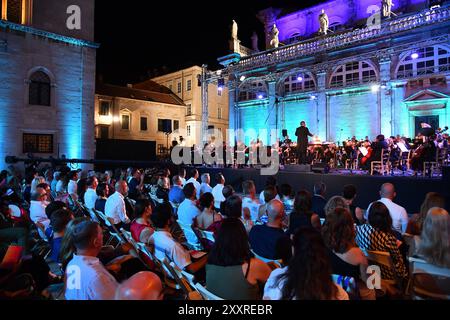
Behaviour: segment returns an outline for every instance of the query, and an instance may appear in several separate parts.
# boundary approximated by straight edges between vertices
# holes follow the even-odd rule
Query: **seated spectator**
[[[207,192],[212,193],[212,189],[210,185],[210,177],[209,173],[204,173],[203,175],[202,173],[201,180],[202,182],[200,186],[200,196],[201,198],[202,194],[207,193]]]
[[[311,195],[307,190],[299,191],[295,197],[294,204],[294,208],[289,218],[289,225],[288,234],[295,234],[296,230],[301,227],[313,227],[319,231],[321,227],[320,219],[318,215],[312,211],[312,200]]]
[[[358,207],[356,207],[353,203],[356,197],[356,188],[354,185],[348,184],[350,185],[345,185],[343,191],[343,197],[345,200],[350,210],[350,212],[356,225],[360,225],[364,223],[364,213],[362,209]]]
[[[186,169],[184,168],[180,168],[178,174],[182,182],[181,187],[185,187],[184,186],[186,183]]]
[[[214,206],[214,198],[212,194],[208,192],[203,194],[200,199],[200,207],[202,211],[195,219],[195,225],[199,228],[208,231],[216,232],[215,231],[217,227],[217,222],[219,222],[223,219],[221,215],[215,211]]]
[[[258,220],[264,223],[268,222],[267,221],[267,204],[277,197],[277,191],[275,187],[270,185],[266,186],[263,192],[264,194],[264,204],[263,204],[259,207]]]
[[[158,183],[158,187],[156,191],[156,196],[160,201],[162,203],[168,203],[169,201],[169,196],[170,182],[169,178],[165,177],[160,177],[158,180],[157,185]]]
[[[189,180],[188,179],[184,185],[185,186],[190,183],[192,183],[194,186],[196,190],[196,198],[199,199],[200,197],[200,192],[201,186],[199,182],[198,183],[199,174],[197,169],[192,169],[190,173],[191,173],[191,177]]]
[[[259,212],[259,208],[261,205],[260,201],[256,198],[256,188],[254,182],[249,180],[243,182],[242,186],[244,195],[242,200],[243,212],[242,214],[245,220],[250,220],[254,222],[258,220]]]
[[[49,257],[52,261],[57,262],[61,262],[60,257],[60,253],[62,240],[64,236],[66,228],[69,222],[74,219],[72,212],[65,208],[64,209],[60,209],[56,211],[52,214],[50,223],[52,232],[51,236],[48,237],[51,250]]]
[[[194,263],[192,260],[189,251],[183,248],[181,244],[175,241],[170,232],[171,223],[172,223],[171,214],[171,207],[166,205],[163,205],[156,207],[151,217],[153,223],[156,229],[153,235],[155,250],[155,254],[156,258],[162,261],[167,257],[172,262],[181,269],[193,274],[198,272],[206,265],[206,256],[204,256]]]
[[[274,187],[275,189],[276,198],[274,199],[280,200],[280,198],[278,194],[277,186],[277,182],[275,177],[274,176],[270,176],[266,179],[266,183],[265,187]],[[264,204],[267,203],[264,198],[264,190],[260,192],[259,199],[260,204]]]
[[[201,213],[196,204],[196,196],[197,192],[195,186],[189,182],[184,186],[183,191],[185,196],[185,200],[181,203],[177,211],[178,215],[178,219],[183,225],[190,226],[194,223],[194,219]],[[189,243],[197,243],[198,239],[191,234],[187,235],[187,239]]]
[[[59,181],[57,181],[56,185],[55,190],[58,196],[60,196],[66,193],[67,191],[67,181],[68,183],[67,175],[65,172],[61,172]]]
[[[105,206],[105,214],[110,220],[110,222],[114,224],[119,231],[121,227],[128,229],[130,222],[131,222],[127,214],[124,197],[128,194],[128,187],[126,181],[118,181],[115,186],[116,192],[107,199]]]
[[[282,259],[285,262],[289,261],[292,254],[291,251],[291,245],[289,236],[284,233],[283,229],[283,221],[285,217],[284,207],[281,201],[274,199],[264,205],[267,207],[268,222],[263,225],[255,225],[251,230],[249,234],[250,244],[253,251],[255,253],[259,256],[267,259],[276,260]],[[269,186],[268,188],[274,188]]]
[[[46,183],[45,178],[41,176],[38,176],[34,178],[31,183],[31,188],[30,190],[31,194],[37,191],[37,188],[39,184],[41,184]]]
[[[38,183],[36,190],[41,189],[42,189],[46,192],[46,196],[44,201],[48,204],[53,201],[54,201],[54,199],[51,193],[50,185],[46,183],[40,183],[39,185]]]
[[[120,284],[116,291],[115,300],[163,300],[163,286],[160,278],[154,273],[148,271],[144,271],[136,274],[131,277]]]
[[[21,227],[17,227],[11,217],[11,210],[7,204],[3,200],[0,204],[0,244],[5,244],[9,245],[15,243],[24,248],[24,253],[26,253],[28,248],[28,229]]]
[[[74,254],[72,260],[68,263],[65,276],[65,300],[113,300],[118,284],[114,277],[110,274],[97,257],[103,245],[103,231],[97,223],[90,221],[83,221],[75,226],[73,232],[73,243],[76,249],[76,254]],[[76,275],[80,279],[74,278]]]
[[[225,197],[222,192],[224,187],[225,187],[225,179],[222,173],[218,173],[217,175],[216,173],[216,184],[214,188],[213,187],[211,192],[214,198],[214,206],[218,212],[219,210],[220,212],[220,205],[225,201]]]
[[[285,209],[286,215],[290,215],[293,209],[294,205],[294,199],[291,185],[287,184],[282,184],[280,187],[281,201],[283,202]]]
[[[311,228],[303,227],[296,231],[293,238],[294,253],[289,265],[283,268],[274,270],[271,274],[265,286],[264,293],[264,300],[349,300],[348,294],[340,286],[335,284],[332,279],[332,267],[327,253],[327,249],[323,242],[320,233]]]
[[[328,249],[333,274],[352,277],[358,282],[359,295],[364,300],[375,300],[375,290],[369,290],[366,285],[368,261],[361,249],[356,244],[356,237],[353,219],[350,212],[343,208],[337,208],[334,212],[329,214],[322,228],[322,236],[325,244]]]
[[[40,235],[42,239],[46,239],[45,230],[50,226],[50,221],[48,217],[45,212],[45,209],[47,205],[45,201],[46,197],[46,192],[42,189],[39,189],[31,194],[30,215],[30,219],[34,222],[38,229]]]
[[[380,266],[382,279],[389,280],[395,280],[395,273],[399,279],[407,277],[407,272],[403,258],[399,250],[400,244],[396,237],[392,228],[392,219],[389,213],[389,209],[381,202],[377,201],[371,205],[368,217],[368,223],[357,227],[357,232],[356,241],[359,247],[363,250],[368,250],[388,252],[390,254],[394,267],[394,271],[384,266]]]
[[[392,224],[392,228],[401,234],[405,233],[407,228],[409,219],[407,213],[405,209],[399,205],[393,202],[397,194],[396,193],[394,185],[390,183],[386,183],[382,185],[379,193],[381,198],[379,201],[383,203],[388,209],[391,216]],[[367,215],[370,210],[371,205],[370,204],[365,214]]]
[[[90,209],[95,209],[95,205],[98,198],[97,191],[96,192],[98,185],[98,180],[95,176],[93,177],[89,177],[87,180],[87,187],[88,187],[84,195],[84,202],[87,208]]]
[[[445,200],[444,196],[438,193],[434,192],[429,192],[426,196],[424,201],[421,206],[419,214],[414,214],[409,221],[406,232],[413,235],[420,235],[422,231],[423,224],[427,216],[428,211],[432,208],[436,207],[441,208],[445,208]]]
[[[232,218],[228,218],[223,221],[217,234],[217,238],[209,255],[206,270],[206,286],[209,291],[224,299],[235,300],[257,300],[261,298],[259,286],[265,283],[270,274],[270,270],[269,266],[260,260],[253,257],[249,246],[247,233],[243,225],[238,219]]]
[[[350,210],[346,200],[343,197],[339,196],[334,196],[329,199],[324,208],[325,217],[326,216],[327,216],[335,211],[336,208],[343,208],[347,210]]]
[[[429,264],[438,268],[443,268],[447,269],[447,276],[450,276],[450,220],[448,212],[444,209],[435,207],[429,210],[424,222],[420,239],[417,251],[417,256],[421,258]]]
[[[225,185],[222,191],[223,196],[225,199],[220,205],[220,213],[224,214],[224,205],[226,200],[235,193],[235,192],[232,186],[230,185]]]
[[[56,192],[56,186],[59,180],[60,180],[61,172],[59,171],[55,171],[53,174],[53,179],[50,186],[52,191]]]
[[[154,231],[155,231],[151,221],[152,209],[149,199],[140,199],[136,201],[135,208],[136,219],[131,223],[130,229],[132,236],[135,241],[140,242],[147,244],[153,244],[153,238],[152,238]]]
[[[130,171],[130,176],[128,182],[128,186],[129,190],[128,194],[131,199],[135,200],[140,199],[144,181],[144,175],[141,174],[141,171],[133,167]]]
[[[68,209],[68,207],[66,203],[61,201],[54,201],[50,203],[45,207],[45,212],[49,220],[50,219],[51,221],[51,218],[52,214],[58,210],[63,209]]]
[[[67,187],[67,193],[71,196],[73,200],[78,200],[78,191],[77,193],[78,187],[77,183],[78,179],[78,171],[71,171],[66,177],[67,182],[65,184]]]
[[[324,209],[327,202],[325,198],[326,191],[326,187],[325,183],[321,182],[318,182],[314,184],[314,194],[312,198],[312,206],[311,211],[319,215],[319,219],[320,218],[324,219],[326,217]]]
[[[95,210],[105,213],[105,207],[109,194],[109,186],[108,184],[103,182],[98,185],[96,190],[97,198],[96,202],[95,203]]]
[[[185,200],[185,196],[184,196],[182,184],[182,180],[180,176],[177,175],[172,178],[173,185],[169,192],[169,200],[173,205],[178,206]]]

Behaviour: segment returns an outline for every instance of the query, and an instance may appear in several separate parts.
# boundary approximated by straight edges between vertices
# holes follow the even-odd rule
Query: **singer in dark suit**
[[[300,124],[300,127],[297,128],[296,131],[295,135],[297,136],[297,144],[298,160],[299,164],[306,164],[307,162],[307,154],[308,140],[308,136],[313,138],[313,134],[310,133],[308,127],[307,129],[306,124],[303,120]]]

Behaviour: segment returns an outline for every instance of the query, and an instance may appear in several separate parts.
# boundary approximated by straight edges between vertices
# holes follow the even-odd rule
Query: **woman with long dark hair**
[[[259,284],[264,284],[269,276],[271,271],[268,265],[258,259],[254,258],[250,250],[247,232],[241,220],[234,218],[228,218],[223,220],[214,244],[208,257],[208,263],[206,266],[206,283],[207,289],[221,298],[229,300],[257,300],[261,298]]]
[[[264,300],[349,300],[348,294],[338,285],[333,282],[332,277],[332,269],[327,250],[319,232],[312,228],[308,227],[302,227],[296,231],[293,238],[294,254],[287,267],[279,269],[275,269],[271,274],[265,286],[264,295]]]
[[[428,211],[432,208],[436,207],[441,208],[445,208],[445,197],[437,192],[428,192],[421,206],[419,214],[414,214],[409,221],[406,232],[413,235],[417,235],[417,236],[421,234],[424,222],[427,216]]]
[[[294,208],[289,218],[289,227],[288,234],[294,234],[298,228],[303,227],[313,227],[319,230],[321,228],[319,216],[316,213],[312,212],[312,197],[310,193],[305,190],[301,190],[296,194],[294,202]]]

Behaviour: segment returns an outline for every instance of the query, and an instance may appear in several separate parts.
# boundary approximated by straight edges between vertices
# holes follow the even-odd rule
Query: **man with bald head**
[[[381,186],[380,195],[381,199],[379,201],[386,205],[389,210],[390,215],[392,219],[392,225],[393,229],[401,233],[405,233],[408,223],[409,218],[405,208],[393,202],[396,196],[396,193],[394,185],[390,183],[386,183]],[[366,209],[365,219],[367,220],[367,216],[370,209],[371,205]]]
[[[116,290],[115,300],[163,300],[163,287],[160,279],[157,275],[153,273],[148,271],[139,272],[123,282]]]
[[[255,225],[251,230],[249,236],[250,244],[253,251],[259,256],[267,259],[276,260],[280,259],[287,261],[291,255],[291,248],[290,239],[282,229],[285,216],[285,212],[283,203],[280,200],[274,199],[267,204],[266,211],[268,218],[267,224],[263,225]]]
[[[115,188],[115,193],[110,196],[107,200],[105,206],[105,215],[112,220],[115,226],[120,230],[122,227],[128,230],[129,228],[130,220],[127,215],[126,209],[125,200],[124,200],[128,193],[128,186],[125,180],[121,180],[116,183]]]

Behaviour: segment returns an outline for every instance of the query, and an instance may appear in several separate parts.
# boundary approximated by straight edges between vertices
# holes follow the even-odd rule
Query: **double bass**
[[[370,159],[372,155],[373,149],[369,146],[367,149],[367,154],[363,157],[361,159],[361,165],[363,165]]]

